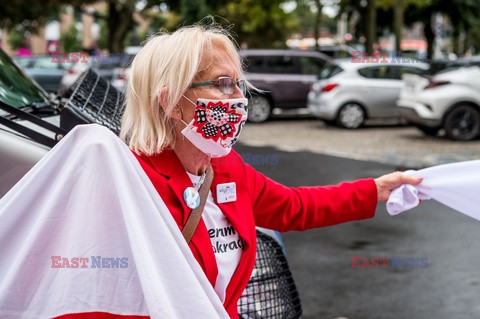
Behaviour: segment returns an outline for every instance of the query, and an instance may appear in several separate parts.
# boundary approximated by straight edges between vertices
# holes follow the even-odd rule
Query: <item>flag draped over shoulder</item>
[[[404,174],[417,177],[423,177],[423,182],[416,186],[405,184],[393,191],[390,196],[386,204],[387,210],[391,215],[395,215],[399,213],[417,206],[420,200],[434,199],[439,202],[473,218],[480,220],[480,208],[479,204],[480,192],[480,160],[475,160],[435,166],[415,171],[408,171]]]
[[[169,211],[128,147],[106,128],[96,125],[77,126],[14,186],[0,201],[0,318],[114,318],[127,315],[133,318],[228,318],[223,306],[188,247]]]

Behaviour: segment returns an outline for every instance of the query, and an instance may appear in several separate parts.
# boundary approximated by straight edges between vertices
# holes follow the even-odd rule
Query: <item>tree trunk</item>
[[[395,45],[395,50],[397,51],[401,51],[402,49],[401,47],[402,33],[403,28],[404,12],[402,0],[395,0],[394,15],[394,23]]]
[[[373,44],[375,40],[376,30],[376,9],[375,0],[368,0],[367,8],[366,25],[366,35],[365,33],[366,41],[366,51],[368,55],[372,55],[373,51]]]
[[[124,48],[124,41],[128,33],[132,28],[134,24],[133,18],[134,8],[128,1],[124,5],[117,4],[117,2],[113,0],[108,1],[108,16],[107,20],[108,30],[108,49],[110,53],[119,53],[123,52]]]
[[[316,7],[317,9],[317,13],[315,19],[314,31],[315,47],[314,46],[316,52],[317,51],[319,50],[319,44],[318,44],[320,37],[321,18],[322,12],[323,7],[320,0],[315,0]]]
[[[452,35],[453,53],[454,53],[458,56],[460,56],[462,55],[460,42],[461,41],[460,36],[460,26],[456,25],[452,25],[453,30]]]
[[[434,49],[434,44],[435,36],[432,23],[433,23],[433,14],[431,13],[427,15],[428,19],[427,17],[424,28],[424,34],[426,38],[427,42],[427,53],[428,61],[431,61],[433,57]]]

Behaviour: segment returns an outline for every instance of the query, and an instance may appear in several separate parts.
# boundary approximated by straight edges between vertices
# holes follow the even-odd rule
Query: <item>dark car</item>
[[[43,127],[35,126],[30,122],[26,123],[17,114],[42,116],[47,121],[36,117],[34,118],[48,126],[51,118],[58,117],[53,107],[54,103],[51,96],[26,74],[5,52],[0,49],[0,198],[48,151],[49,147],[36,142],[29,135],[48,143],[53,141],[54,133],[47,136],[39,135],[39,131],[43,131]]]
[[[329,46],[323,46],[319,47],[318,51],[332,58],[337,59],[351,58],[352,57],[352,53],[350,52],[354,51],[354,49],[345,45],[333,45]]]
[[[427,75],[434,75],[441,72],[446,72],[463,67],[476,66],[480,66],[480,55],[472,56],[459,58],[454,60],[450,59],[433,59],[430,63],[430,67],[429,71],[424,74]]]
[[[274,108],[286,109],[305,108],[307,104],[307,98],[310,87],[316,80],[320,72],[327,62],[332,60],[328,56],[318,52],[295,50],[281,50],[259,49],[257,50],[241,50],[240,55],[245,68],[247,80],[257,88],[260,92],[253,92],[249,98],[249,113],[248,117],[251,122],[262,122],[268,119],[271,113]]]
[[[26,72],[26,73],[42,86],[47,92],[56,93],[59,89],[61,80],[65,72],[71,67],[71,63],[66,62],[62,63],[56,63],[52,57],[53,56],[28,56],[24,57],[15,57],[14,59]]]

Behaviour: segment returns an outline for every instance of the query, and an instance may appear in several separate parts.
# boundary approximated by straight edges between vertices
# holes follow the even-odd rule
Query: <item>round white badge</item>
[[[193,187],[189,187],[185,189],[183,196],[185,204],[190,208],[193,209],[197,208],[200,204],[200,196],[197,190]]]

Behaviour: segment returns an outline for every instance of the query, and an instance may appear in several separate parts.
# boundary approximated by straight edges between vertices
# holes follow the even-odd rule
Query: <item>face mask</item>
[[[248,100],[244,98],[236,99],[214,100],[202,99],[198,99],[196,105],[194,117],[189,124],[182,121],[186,126],[181,133],[200,150],[211,157],[216,158],[226,156],[230,152],[232,147],[238,139],[241,130],[247,119],[247,108]],[[191,102],[193,102],[187,98]]]

